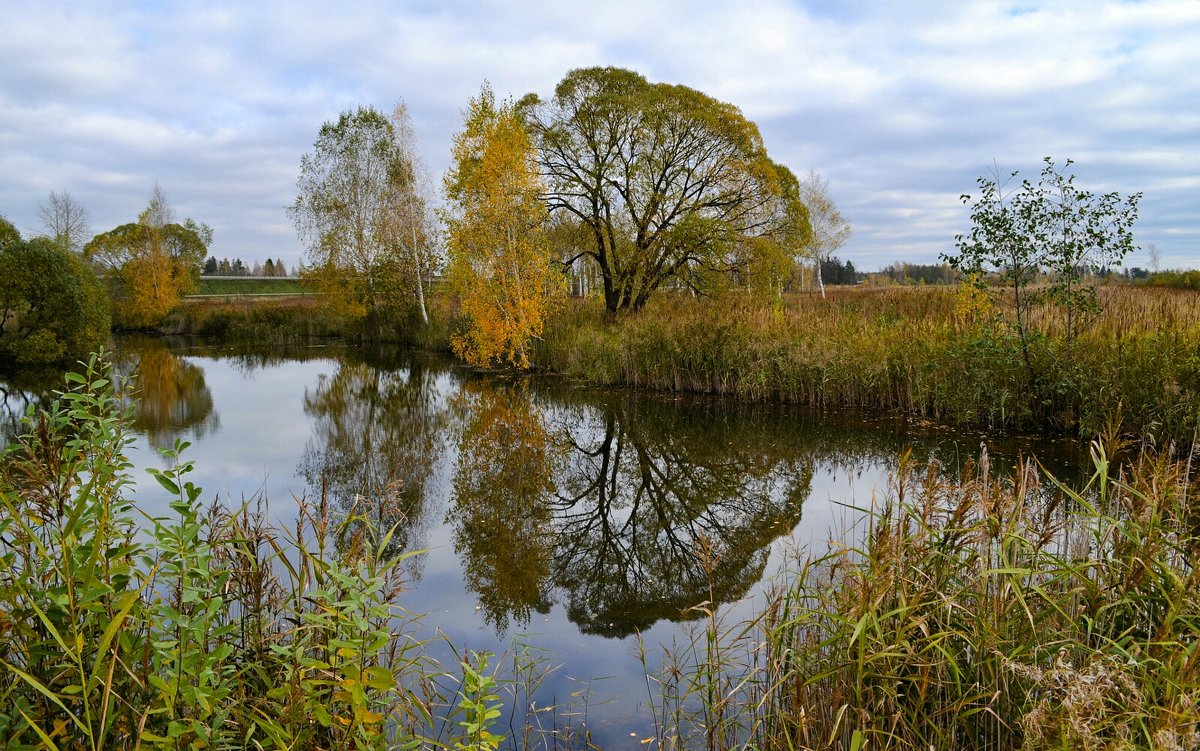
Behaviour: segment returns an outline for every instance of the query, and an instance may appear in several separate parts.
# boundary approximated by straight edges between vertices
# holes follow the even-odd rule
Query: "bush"
[[[0,353],[20,364],[54,363],[82,357],[101,346],[107,340],[110,324],[109,303],[103,287],[89,266],[70,251],[45,238],[22,241],[18,238],[0,247]]]

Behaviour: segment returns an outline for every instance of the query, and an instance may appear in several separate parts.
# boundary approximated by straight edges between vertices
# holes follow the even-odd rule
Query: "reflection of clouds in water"
[[[302,409],[305,386],[312,382],[315,369],[336,367],[333,361],[284,361],[255,370],[252,377],[226,366],[226,362],[195,356],[191,361],[203,369],[206,383],[221,417],[220,430],[195,439],[193,446],[185,451],[184,458],[195,462],[195,470],[188,478],[203,488],[205,498],[221,497],[235,506],[259,491],[264,495],[271,509],[271,518],[286,528],[296,513],[293,496],[305,493],[305,486],[294,477],[294,469],[310,431],[310,421]],[[166,499],[154,480],[139,472],[135,475],[139,498],[152,499],[160,514],[166,511]],[[160,464],[155,450],[144,437],[139,437],[132,458],[139,467]]]

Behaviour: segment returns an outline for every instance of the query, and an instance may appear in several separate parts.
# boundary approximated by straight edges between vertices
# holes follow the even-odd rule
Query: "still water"
[[[505,653],[527,644],[553,669],[532,700],[588,712],[569,721],[585,723],[601,748],[631,747],[653,731],[640,649],[654,665],[665,647],[684,642],[699,615],[694,606],[715,599],[728,619],[751,615],[763,601],[763,593],[806,550],[822,551],[830,537],[848,534],[859,516],[852,509],[888,492],[889,477],[906,448],[919,462],[935,459],[952,476],[986,444],[993,467],[1034,452],[1063,475],[1078,471],[1078,446],[1006,440],[854,414],[819,415],[794,407],[579,387],[563,381],[482,375],[429,354],[336,347],[265,351],[223,350],[158,339],[125,338],[116,341],[115,368],[139,379],[134,422],[137,503],[150,515],[167,515],[167,496],[143,469],[168,465],[156,450],[183,438],[196,468],[190,478],[210,497],[234,504],[265,497],[271,518],[284,529],[295,523],[295,497],[325,497],[342,508],[358,505],[395,529],[393,549],[425,551],[411,558],[401,606],[422,616],[419,628],[443,632],[458,649]],[[61,374],[0,380],[0,439],[14,434],[21,411],[49,396]]]

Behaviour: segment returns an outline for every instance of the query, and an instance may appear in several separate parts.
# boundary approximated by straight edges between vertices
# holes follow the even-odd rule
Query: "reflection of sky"
[[[233,505],[262,491],[274,513],[292,519],[293,495],[303,495],[306,483],[294,473],[310,432],[310,419],[303,411],[304,390],[314,383],[319,373],[333,373],[338,365],[333,360],[289,361],[241,371],[228,362],[204,358],[188,358],[189,362],[202,368],[221,426],[200,439],[183,436],[194,443],[184,452],[183,459],[195,462],[195,469],[187,478],[204,489],[203,499],[219,497]],[[167,512],[166,495],[153,479],[140,472],[135,477],[140,508],[153,515]],[[130,457],[137,467],[162,466],[166,462],[140,437]]]

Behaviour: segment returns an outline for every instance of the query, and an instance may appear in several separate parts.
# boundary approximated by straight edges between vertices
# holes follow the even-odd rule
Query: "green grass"
[[[297,279],[281,278],[259,278],[217,279],[201,276],[198,288],[195,295],[213,295],[234,297],[244,295],[311,294],[302,287]]]

